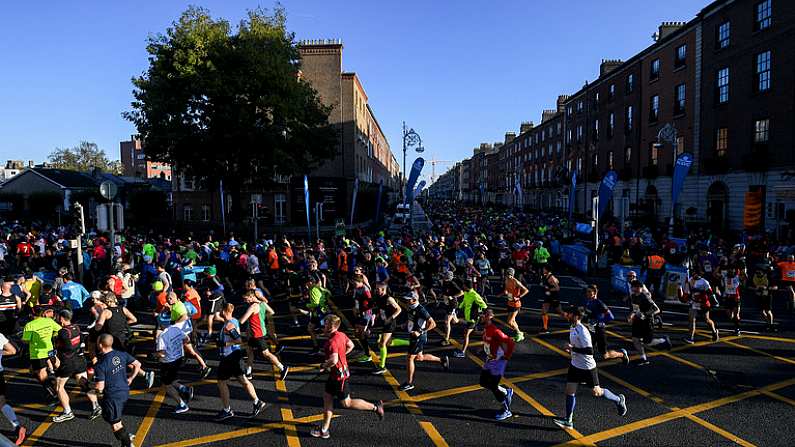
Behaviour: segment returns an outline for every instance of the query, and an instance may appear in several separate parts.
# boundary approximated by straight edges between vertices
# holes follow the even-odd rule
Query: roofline
[[[57,182],[41,173],[37,172],[34,168],[26,167],[23,171],[11,178],[5,181],[2,185],[4,187],[10,183],[21,177],[21,176],[27,172],[32,172],[42,178],[57,186],[62,189],[69,189],[66,187],[58,183]]]

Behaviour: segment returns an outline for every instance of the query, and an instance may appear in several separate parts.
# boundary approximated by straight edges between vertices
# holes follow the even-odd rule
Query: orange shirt
[[[278,255],[275,250],[268,251],[268,255],[267,259],[268,265],[271,270],[278,270],[279,266]]]
[[[795,282],[795,262],[786,261],[777,263],[780,269],[782,281]]]

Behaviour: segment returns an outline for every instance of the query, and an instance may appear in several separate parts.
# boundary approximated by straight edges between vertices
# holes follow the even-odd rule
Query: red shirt
[[[33,248],[31,244],[28,242],[20,242],[19,244],[18,242],[16,249],[18,254],[21,256],[26,258],[31,256],[33,252]]]
[[[515,347],[515,341],[504,333],[494,324],[490,323],[485,327],[482,338],[488,354],[490,358],[501,358],[510,359]],[[503,350],[502,345],[504,344],[507,350]]]
[[[336,353],[338,357],[337,363],[333,366],[333,370],[330,371],[330,378],[339,381],[344,381],[350,376],[346,354],[349,339],[344,333],[337,331],[329,337],[325,344],[324,348],[326,357],[327,358]]]

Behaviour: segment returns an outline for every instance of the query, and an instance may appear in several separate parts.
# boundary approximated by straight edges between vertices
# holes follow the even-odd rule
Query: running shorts
[[[68,378],[78,374],[86,372],[86,361],[84,356],[80,355],[77,355],[70,358],[64,358],[60,359],[60,364],[55,373],[56,377],[61,378]]]
[[[427,333],[421,333],[420,337],[410,337],[409,347],[408,352],[409,355],[417,355],[423,352],[424,346],[427,342]]]
[[[596,368],[588,370],[578,368],[570,364],[567,375],[567,383],[574,383],[586,385],[591,388],[599,386],[599,381],[598,372]]]
[[[128,397],[126,394],[122,394],[114,396],[109,396],[107,395],[100,400],[100,406],[102,410],[102,418],[108,423],[112,425],[117,423],[122,420],[123,413]]]
[[[269,346],[266,337],[258,337],[256,338],[249,338],[247,342],[249,346],[255,350],[260,352],[269,350]]]
[[[177,378],[178,373],[183,363],[183,358],[180,358],[172,362],[164,363],[160,364],[161,381],[163,385],[171,385]]]
[[[330,376],[326,381],[324,391],[335,398],[339,400],[344,400],[350,396],[349,383],[347,379],[340,381],[335,379]]]
[[[242,353],[239,349],[226,356],[220,358],[218,369],[218,379],[221,380],[230,380],[228,379],[239,377],[244,375],[244,371],[241,364],[242,357]]]

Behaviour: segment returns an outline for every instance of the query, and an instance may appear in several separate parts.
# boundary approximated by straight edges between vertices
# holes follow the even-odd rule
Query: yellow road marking
[[[158,412],[165,398],[165,390],[160,390],[153,399],[135,435],[136,442],[140,445],[144,445],[144,441],[150,430]]]
[[[26,445],[35,446],[37,441],[41,438],[53,423],[52,418],[57,412],[59,407],[58,407],[46,415],[44,421],[38,425],[36,429],[28,436],[26,440],[23,444]]]
[[[795,365],[795,360],[771,354],[762,350],[738,343],[730,341],[725,341],[726,344],[739,348],[744,349],[749,351],[760,355],[778,360],[790,364]]]
[[[790,405],[795,406],[795,400],[789,398],[776,393],[774,393],[770,391],[765,390],[761,393],[767,396],[775,399],[789,404]]]
[[[748,338],[757,339],[761,340],[774,341],[786,343],[795,344],[795,339],[791,339],[778,337],[767,336],[759,335],[747,334],[742,337]]]
[[[285,424],[284,429],[285,435],[287,439],[288,447],[300,447],[301,444],[296,431],[295,425],[289,425],[287,424],[293,421],[293,415],[292,410],[288,407],[289,400],[287,395],[288,391],[285,382],[276,378],[274,370],[273,374],[276,381],[276,388],[279,394],[278,400],[284,404],[280,406],[280,413],[282,420]]]
[[[430,421],[420,421],[421,426],[432,441],[436,447],[449,447],[448,443],[444,439]]]
[[[694,415],[689,414],[684,417],[718,434],[731,441],[744,447],[756,447],[756,445],[749,442],[741,438],[736,435],[725,430],[705,420]]]

